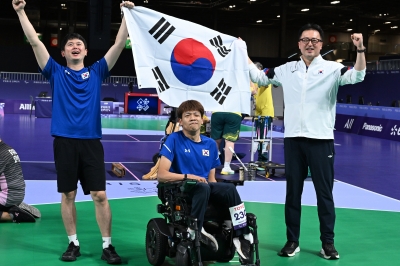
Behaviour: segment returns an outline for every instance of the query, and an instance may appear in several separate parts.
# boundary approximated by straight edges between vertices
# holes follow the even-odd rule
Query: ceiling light
[[[394,29],[398,28],[398,26],[393,26],[390,28]]]
[[[252,2],[257,0],[250,0]]]
[[[379,14],[379,16],[382,16],[382,14]]]
[[[229,8],[233,8],[232,4],[230,7],[229,5]]]
[[[391,24],[391,22],[386,22],[383,24]]]
[[[372,26],[370,24],[367,26]]]
[[[352,31],[352,29],[347,29],[347,31]]]
[[[307,8],[303,9],[300,11],[305,12],[310,10]]]
[[[334,23],[331,24],[334,25]]]
[[[331,4],[336,4],[340,3],[340,1],[332,1]]]
[[[352,19],[349,20],[352,21]]]
[[[255,22],[260,23],[262,22],[262,20],[258,20]]]
[[[280,15],[277,15],[277,18],[280,18]]]

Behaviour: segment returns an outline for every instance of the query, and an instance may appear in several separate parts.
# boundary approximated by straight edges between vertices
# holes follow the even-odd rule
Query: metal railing
[[[42,74],[38,73],[33,73],[13,72],[0,72],[0,79],[7,80],[17,80],[34,81],[47,82],[47,80]],[[133,82],[133,84],[137,84],[137,78],[134,76],[110,76],[103,81],[103,83],[114,84],[128,84],[129,82]]]

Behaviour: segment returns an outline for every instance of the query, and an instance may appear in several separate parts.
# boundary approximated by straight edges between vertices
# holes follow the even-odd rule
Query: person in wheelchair
[[[200,129],[203,122],[204,108],[197,100],[189,100],[182,103],[177,110],[178,119],[183,130],[169,135],[160,151],[160,162],[157,179],[160,183],[177,181],[190,179],[197,181],[196,186],[187,193],[191,201],[191,216],[197,218],[197,227],[200,232],[200,241],[216,252],[218,249],[218,243],[213,235],[206,232],[203,227],[204,217],[209,201],[212,202],[219,212],[228,214],[224,221],[224,226],[234,230],[233,238],[233,242],[242,261],[246,261],[249,257],[250,251],[250,246],[254,240],[249,228],[246,223],[246,215],[243,215],[244,211],[244,206],[234,184],[221,182],[217,182],[215,176],[215,169],[220,163],[217,147],[212,139],[200,134]],[[191,238],[195,239],[195,233],[193,229],[188,228]],[[242,212],[242,217],[239,217],[239,208]]]

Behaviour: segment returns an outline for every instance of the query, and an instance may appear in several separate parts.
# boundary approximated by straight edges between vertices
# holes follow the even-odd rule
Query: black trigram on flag
[[[223,81],[225,80],[223,79],[219,82],[218,86],[209,94],[222,106],[226,98],[230,92],[232,88],[232,87],[225,85],[227,84]]]
[[[227,49],[223,44],[221,37],[218,34],[218,36],[211,39],[210,40],[211,45],[212,45],[216,48],[217,48],[218,53],[223,57],[225,57],[231,50],[232,49]]]
[[[152,71],[157,82],[158,82],[159,88],[158,88],[160,93],[165,91],[166,90],[170,88],[162,74],[159,68],[157,67],[155,67]]]
[[[150,34],[161,44],[166,40],[175,29],[175,27],[170,24],[166,19],[162,17],[149,31]],[[161,35],[161,39],[160,37]]]

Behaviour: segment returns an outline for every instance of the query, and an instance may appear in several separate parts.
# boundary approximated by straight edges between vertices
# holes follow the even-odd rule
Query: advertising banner
[[[4,109],[4,114],[30,114],[31,108],[31,101],[29,100],[16,100],[0,99],[0,104],[2,104]],[[32,107],[33,109],[34,111],[34,107]]]
[[[337,114],[336,118],[335,129],[338,131],[357,134],[365,136],[374,137],[378,138],[391,140],[400,141],[400,120],[392,120],[379,118],[354,116]]]
[[[101,114],[113,114],[113,102],[109,101],[101,101],[100,106],[101,110]]]

